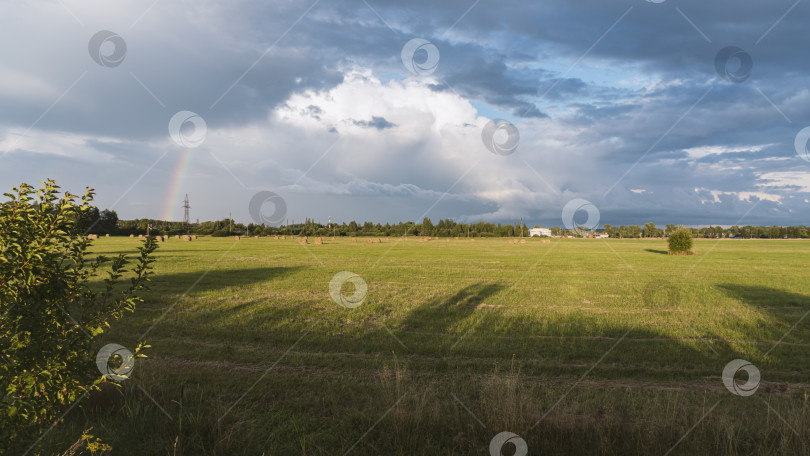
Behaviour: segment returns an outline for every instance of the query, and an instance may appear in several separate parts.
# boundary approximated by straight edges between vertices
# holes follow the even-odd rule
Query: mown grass
[[[536,239],[515,246],[502,239],[403,241],[387,239],[379,245],[327,239],[325,245],[299,246],[294,240],[202,238],[189,243],[173,239],[161,245],[151,292],[139,308],[105,335],[105,341],[133,347],[142,336],[152,347],[119,390],[92,397],[46,436],[44,454],[66,448],[89,426],[119,454],[192,455],[273,454],[488,454],[489,440],[500,431],[512,431],[526,440],[530,454],[810,454],[810,358],[810,317],[810,283],[807,278],[810,243],[801,241],[696,240],[693,256],[668,256],[663,240],[557,240],[544,244]],[[724,387],[720,377],[726,363],[740,357],[757,365],[763,377],[758,391],[751,397],[734,396]],[[328,281],[339,271],[355,271],[369,284],[366,300],[356,309],[343,308],[329,298]],[[112,238],[96,240],[96,253],[134,252],[138,240]]]

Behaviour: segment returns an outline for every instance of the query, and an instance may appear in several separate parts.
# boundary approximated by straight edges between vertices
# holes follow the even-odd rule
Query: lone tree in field
[[[0,454],[19,454],[42,434],[48,426],[59,422],[62,414],[92,390],[96,389],[103,378],[95,365],[99,337],[109,325],[142,301],[137,292],[146,289],[154,260],[152,254],[157,245],[153,238],[148,238],[139,249],[139,254],[130,271],[126,270],[130,262],[123,254],[111,259],[100,256],[87,258],[90,241],[83,231],[80,222],[89,213],[97,213],[92,205],[93,190],[88,188],[81,198],[66,192],[60,199],[56,184],[49,179],[39,190],[25,183],[5,194],[9,201],[0,203]],[[91,278],[100,282],[89,287]],[[141,345],[133,350],[138,357]],[[121,284],[125,274],[129,280]]]
[[[688,228],[680,227],[671,233],[668,240],[669,248],[669,255],[690,255],[694,252],[691,251],[693,242],[691,232]]]

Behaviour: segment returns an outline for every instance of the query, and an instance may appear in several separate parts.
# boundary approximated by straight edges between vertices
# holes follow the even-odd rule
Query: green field
[[[119,454],[236,455],[241,454],[486,455],[493,436],[505,430],[526,440],[530,454],[719,454],[810,454],[810,317],[803,318],[810,310],[810,241],[695,240],[694,256],[668,256],[664,240],[533,240],[515,246],[504,239],[449,240],[385,239],[379,244],[326,239],[324,245],[299,245],[295,240],[204,238],[189,242],[172,239],[160,245],[152,286],[143,303],[103,337],[133,349],[142,334],[151,346],[120,389],[89,397],[46,437],[47,449],[64,450],[88,427]],[[720,379],[725,365],[738,357],[753,363],[761,373],[760,389],[747,398],[730,393]],[[369,290],[361,306],[351,309],[338,305],[329,295],[329,281],[341,270],[362,276]],[[135,252],[138,239],[106,238],[94,242],[96,253]]]

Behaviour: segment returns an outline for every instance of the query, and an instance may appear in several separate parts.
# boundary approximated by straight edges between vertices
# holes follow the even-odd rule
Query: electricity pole
[[[186,194],[185,197],[183,204],[184,212],[184,225],[186,229],[187,234],[189,233],[190,229],[189,211],[190,207],[189,203],[188,194]]]

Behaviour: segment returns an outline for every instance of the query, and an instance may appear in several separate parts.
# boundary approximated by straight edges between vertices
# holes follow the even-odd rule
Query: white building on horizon
[[[529,229],[529,236],[531,237],[536,236],[543,237],[541,236],[546,236],[551,237],[552,235],[551,230],[547,228],[543,228],[537,227],[538,228],[533,228]]]

